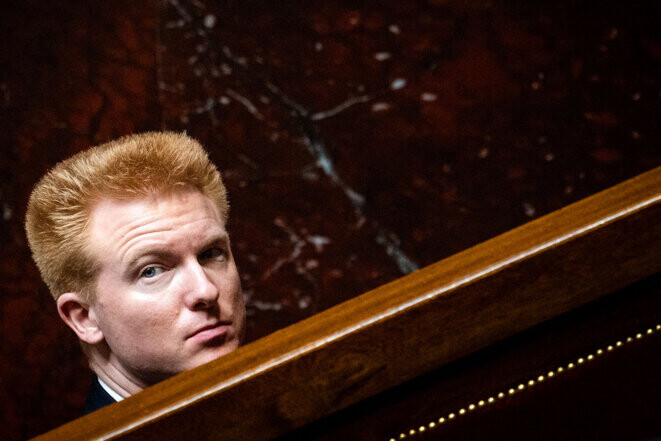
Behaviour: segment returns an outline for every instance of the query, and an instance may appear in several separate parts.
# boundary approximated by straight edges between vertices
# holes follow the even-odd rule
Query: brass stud
[[[561,366],[554,371],[550,371],[545,375],[539,375],[536,379],[531,379],[527,382],[527,386],[532,386],[539,382],[544,381],[546,377],[551,378],[558,374],[564,372],[565,368]],[[571,362],[567,364],[567,369],[573,369],[578,365],[584,364],[586,360],[590,361],[594,359],[595,355],[599,356],[604,354],[604,349],[599,348],[594,354],[588,354],[585,358],[581,357],[577,359],[576,364]],[[429,428],[429,430],[434,429],[437,423],[432,421],[426,426],[421,426],[417,429],[410,429],[408,433],[409,436],[424,432]],[[488,403],[494,403],[496,399],[493,395],[486,400],[478,400],[477,405],[472,403],[467,406],[469,411],[475,410],[477,406],[483,407]],[[649,328],[643,333],[636,333],[635,339],[642,339],[645,334],[652,334],[657,330],[661,330],[661,324],[657,324],[654,328]],[[518,391],[526,389],[526,383],[521,383],[515,388],[508,389],[507,393],[512,396]],[[440,417],[437,424],[442,424],[449,420],[455,419],[457,415],[451,412],[447,417]],[[619,340],[614,345],[608,345],[605,350],[611,352],[617,347],[623,346],[623,341]],[[506,394],[500,391],[497,395],[498,400],[504,398]],[[459,415],[463,415],[467,412],[466,408],[461,408],[458,412]],[[407,433],[400,433],[399,438],[401,440],[407,438]],[[631,343],[635,338],[631,336],[626,338],[626,343]],[[388,441],[395,441],[394,437]]]

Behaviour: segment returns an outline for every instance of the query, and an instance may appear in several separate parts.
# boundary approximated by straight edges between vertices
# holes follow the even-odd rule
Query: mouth
[[[199,328],[192,333],[186,338],[188,339],[203,343],[213,340],[220,339],[224,340],[227,336],[230,329],[230,322],[216,322],[216,323],[204,326]]]

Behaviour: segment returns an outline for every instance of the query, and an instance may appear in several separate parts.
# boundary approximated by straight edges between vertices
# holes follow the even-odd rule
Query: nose
[[[204,267],[195,259],[185,265],[186,277],[185,281],[187,288],[185,296],[186,307],[192,310],[200,310],[212,308],[217,306],[219,296],[219,292],[216,286],[206,273]]]

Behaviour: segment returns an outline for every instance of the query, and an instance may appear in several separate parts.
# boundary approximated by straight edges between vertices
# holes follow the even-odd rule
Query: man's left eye
[[[141,274],[141,277],[148,278],[152,278],[162,273],[163,272],[163,268],[155,266],[151,266],[144,269]]]
[[[199,255],[199,258],[202,260],[213,259],[217,258],[222,257],[225,255],[224,250],[223,250],[219,248],[211,248],[207,250],[206,250]]]

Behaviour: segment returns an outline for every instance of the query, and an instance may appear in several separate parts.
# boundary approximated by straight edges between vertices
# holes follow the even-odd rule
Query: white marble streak
[[[247,98],[239,94],[230,88],[226,89],[226,94],[230,97],[244,106],[249,112],[252,115],[259,120],[263,120],[263,115],[259,111],[255,105]]]
[[[342,103],[328,110],[320,112],[315,113],[310,116],[310,120],[317,121],[322,120],[336,115],[340,113],[350,107],[356,104],[360,103],[364,103],[370,101],[373,97],[370,95],[362,95],[355,97],[351,97]]]
[[[191,23],[193,20],[193,18],[188,12],[181,4],[178,0],[167,0],[167,2],[175,8],[183,20],[187,23]]]

